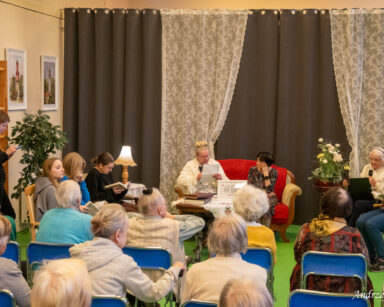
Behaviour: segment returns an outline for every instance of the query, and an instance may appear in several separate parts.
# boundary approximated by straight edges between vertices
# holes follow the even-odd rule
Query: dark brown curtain
[[[123,145],[131,145],[133,158],[139,166],[129,169],[131,181],[144,183],[148,186],[159,186],[161,114],[161,20],[159,11],[150,9],[141,10],[65,9],[64,97],[64,128],[70,140],[63,153],[77,151],[89,162],[92,157],[104,151],[109,151],[116,159]],[[116,179],[120,179],[121,167],[115,167]]]
[[[291,10],[283,10],[277,15],[272,11],[256,11],[248,17],[248,21],[241,65],[232,104],[222,133],[216,145],[216,157],[220,159],[225,158],[236,158],[255,159],[257,152],[266,150],[274,153],[277,165],[286,167],[295,174],[297,184],[303,189],[303,194],[296,199],[295,223],[302,224],[317,215],[319,210],[319,196],[308,179],[315,164],[315,158],[318,151],[316,147],[318,138],[322,137],[335,143],[340,143],[346,154],[350,151],[339,107],[333,70],[330,23],[328,11],[310,10],[295,11]]]

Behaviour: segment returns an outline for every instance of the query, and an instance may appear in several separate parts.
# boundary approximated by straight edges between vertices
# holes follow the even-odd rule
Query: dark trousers
[[[2,183],[0,186],[0,202],[1,206],[0,210],[3,215],[7,215],[13,218],[14,219],[16,218],[16,214],[14,210],[6,192]]]
[[[377,203],[376,202],[375,200],[356,200],[353,205],[353,208],[352,213],[348,221],[348,225],[352,227],[356,227],[356,222],[360,215],[361,215],[372,210],[373,210],[373,204]]]

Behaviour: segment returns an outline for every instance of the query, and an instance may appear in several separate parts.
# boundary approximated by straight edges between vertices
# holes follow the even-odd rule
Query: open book
[[[131,183],[129,182],[126,184],[121,183],[123,182],[115,182],[117,183],[110,184],[105,186],[104,189],[110,189],[116,187],[120,188],[121,189],[128,189],[128,185]]]
[[[106,202],[104,201],[100,201],[93,203],[90,201],[84,205],[86,207],[87,211],[86,213],[92,216],[94,216]]]

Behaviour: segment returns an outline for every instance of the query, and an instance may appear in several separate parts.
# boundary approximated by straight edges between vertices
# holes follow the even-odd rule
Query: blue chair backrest
[[[332,293],[300,289],[292,292],[289,297],[288,306],[291,307],[301,307],[303,306],[318,307],[369,307],[370,303],[368,299],[359,297],[357,297],[353,294]]]
[[[15,305],[15,303],[13,295],[10,291],[3,289],[1,290],[0,291],[0,306],[3,307],[14,307]]]
[[[142,247],[126,246],[122,249],[124,254],[128,255],[134,259],[138,266],[145,269],[157,270],[162,269],[167,269],[172,266],[172,257],[169,251],[161,248],[151,247]]]
[[[360,279],[362,284],[362,288],[361,290],[365,292],[367,288],[367,263],[363,254],[351,254],[331,253],[310,251],[305,253],[302,257],[301,266],[301,288],[306,289],[306,279],[308,275],[320,275],[333,276],[352,277],[356,277]]]
[[[258,265],[264,268],[268,271],[273,267],[273,261],[272,254],[270,250],[266,248],[248,248],[245,254],[241,254],[242,259],[247,262]]]
[[[13,241],[11,241],[7,243],[7,247],[4,253],[4,254],[1,255],[1,257],[7,258],[14,261],[19,265],[20,265],[20,249],[18,243]]]
[[[127,303],[127,301],[125,299],[118,296],[96,296],[92,297],[92,302],[91,307],[124,307],[128,306]]]
[[[210,302],[206,302],[202,301],[190,300],[192,301],[187,301],[181,306],[184,307],[206,307],[210,306],[213,307],[217,306],[217,304]]]

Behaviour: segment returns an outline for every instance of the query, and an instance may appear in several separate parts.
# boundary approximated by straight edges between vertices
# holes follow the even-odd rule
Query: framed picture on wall
[[[27,72],[26,51],[24,50],[9,48],[6,49],[7,71],[7,80],[8,102],[8,110],[25,110],[27,107]]]
[[[42,88],[42,110],[58,110],[59,93],[58,86],[59,85],[58,78],[58,62],[57,57],[53,56],[46,56],[44,54],[41,58],[41,66]]]

